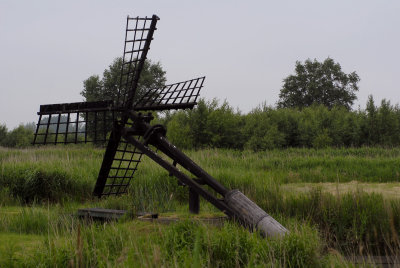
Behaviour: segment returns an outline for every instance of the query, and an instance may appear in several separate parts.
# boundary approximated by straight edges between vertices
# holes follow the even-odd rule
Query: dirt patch
[[[384,198],[400,198],[400,183],[365,183],[356,181],[352,181],[347,183],[293,183],[281,185],[282,190],[289,192],[296,193],[305,193],[311,190],[316,188],[321,190],[321,191],[330,193],[336,195],[344,194],[350,192],[362,191],[368,193],[375,193],[382,194]]]

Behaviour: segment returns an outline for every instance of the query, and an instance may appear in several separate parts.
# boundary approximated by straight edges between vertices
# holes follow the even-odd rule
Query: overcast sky
[[[202,95],[207,99],[217,98],[228,102],[245,113],[263,102],[273,105],[277,102],[283,78],[294,72],[294,67],[297,60],[303,61],[309,58],[322,61],[329,56],[340,63],[344,72],[356,71],[361,78],[358,100],[352,108],[364,108],[368,95],[372,94],[378,104],[383,97],[395,104],[399,103],[400,51],[400,1],[212,1],[63,1],[0,1],[0,124],[5,123],[10,130],[22,123],[36,121],[40,104],[72,102],[84,100],[79,94],[83,87],[83,80],[94,74],[102,74],[114,58],[122,55],[126,16],[150,16],[154,13],[160,17],[148,57],[154,61],[160,61],[167,74],[168,82],[175,82],[205,75],[206,79]]]

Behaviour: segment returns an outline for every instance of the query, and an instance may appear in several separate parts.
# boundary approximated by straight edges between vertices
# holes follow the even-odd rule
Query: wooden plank
[[[88,218],[102,220],[116,220],[120,218],[125,215],[128,211],[126,210],[102,209],[104,208],[89,208],[85,209],[79,209],[77,213],[77,216],[81,218]]]
[[[377,265],[380,267],[400,267],[400,256],[392,255],[382,256],[378,256],[370,255],[368,256],[347,256],[346,259],[351,262],[355,264],[372,264]]]

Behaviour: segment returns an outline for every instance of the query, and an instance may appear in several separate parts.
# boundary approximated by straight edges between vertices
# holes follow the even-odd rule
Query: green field
[[[292,232],[283,239],[263,239],[256,233],[251,233],[234,223],[226,222],[222,227],[208,226],[197,219],[222,214],[202,199],[200,216],[189,215],[187,211],[188,188],[179,186],[176,180],[146,157],[140,165],[128,195],[99,201],[92,199],[91,195],[102,159],[103,150],[88,146],[42,147],[16,150],[0,148],[0,266],[112,266],[212,266],[216,267],[253,266],[327,267],[349,265],[342,256],[355,255],[399,255],[400,205],[400,148],[317,149],[292,149],[257,152],[211,149],[186,152],[202,167],[227,187],[239,189]],[[105,224],[88,224],[80,221],[73,216],[77,208],[99,207],[130,210],[133,214],[139,211],[159,212],[161,216],[182,218],[178,223],[168,225],[144,222],[127,217],[118,222]]]

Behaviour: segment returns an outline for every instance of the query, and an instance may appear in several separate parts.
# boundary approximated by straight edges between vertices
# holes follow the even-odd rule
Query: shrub
[[[2,178],[4,184],[9,190],[11,195],[27,203],[48,201],[51,202],[60,202],[65,198],[69,198],[75,196],[82,196],[85,191],[85,186],[76,181],[75,181],[68,176],[65,171],[57,169],[47,170],[40,168],[32,168],[22,169],[22,168],[6,174]]]

